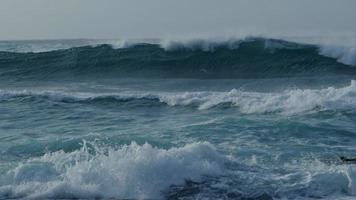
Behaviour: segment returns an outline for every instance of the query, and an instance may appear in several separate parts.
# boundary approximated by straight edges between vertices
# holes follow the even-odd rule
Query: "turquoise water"
[[[16,69],[23,72],[23,66],[12,69],[12,76],[6,64],[12,60],[8,57],[1,59],[0,105],[0,199],[15,198],[54,198],[180,199],[354,199],[356,194],[356,165],[342,163],[339,156],[356,157],[356,78],[347,70],[342,75],[338,71],[338,64],[330,65],[331,71],[322,76],[317,75],[243,79],[151,78],[114,78],[100,75],[100,70],[92,77],[75,75],[71,72],[64,72],[75,76],[44,78],[35,79],[36,73],[29,72],[22,76],[17,74]]]

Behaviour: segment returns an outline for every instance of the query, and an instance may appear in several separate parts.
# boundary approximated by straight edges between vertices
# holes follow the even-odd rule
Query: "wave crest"
[[[319,50],[320,54],[325,56],[337,59],[338,62],[348,65],[356,66],[356,47],[351,46],[349,47],[345,46],[321,45]]]
[[[82,149],[68,153],[62,151],[45,154],[44,156],[27,161],[6,174],[6,181],[8,185],[0,186],[0,197],[14,198],[96,198],[143,199],[162,198],[162,192],[168,187],[173,184],[179,185],[184,183],[187,179],[197,181],[201,179],[203,175],[217,175],[223,172],[223,164],[226,160],[225,156],[220,155],[212,145],[208,143],[192,143],[180,148],[173,148],[166,150],[153,147],[149,144],[145,144],[141,146],[135,143],[123,146],[118,149],[103,149],[95,146],[94,152],[85,142]]]
[[[330,87],[322,89],[291,89],[280,92],[268,93],[242,91],[235,89],[228,92],[213,92],[209,91],[199,92],[139,92],[108,93],[106,94],[94,93],[70,93],[54,91],[0,91],[0,100],[5,101],[12,98],[31,97],[45,98],[54,101],[69,103],[87,103],[92,102],[101,103],[102,101],[111,102],[129,103],[136,100],[165,104],[171,106],[193,106],[199,109],[209,109],[224,104],[228,104],[233,107],[237,107],[242,113],[267,113],[271,112],[287,114],[293,114],[302,113],[310,111],[341,110],[354,109],[356,106],[356,81],[352,80],[350,85],[340,88]]]
[[[340,63],[354,64],[353,51],[341,51],[331,52],[326,49],[319,50],[318,46],[288,42],[279,40],[255,38],[248,38],[243,40],[214,41],[196,40],[185,42],[170,42],[163,44],[119,42],[108,45],[100,45],[80,47],[64,50],[41,53],[18,53],[0,52],[0,76],[21,79],[51,79],[96,78],[125,78],[129,77],[136,78],[208,78],[218,79],[227,78],[266,78],[331,75],[338,74],[349,75],[356,74],[356,69]],[[334,59],[323,56],[319,54],[335,57]]]

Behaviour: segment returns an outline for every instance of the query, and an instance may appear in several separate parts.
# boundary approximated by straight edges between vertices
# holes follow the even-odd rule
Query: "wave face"
[[[98,77],[118,78],[123,77],[158,78],[263,78],[328,75],[337,73],[346,75],[355,74],[356,69],[339,62],[352,59],[332,52],[328,49],[320,50],[318,46],[300,44],[278,40],[255,38],[220,42],[193,41],[186,43],[150,44],[146,43],[138,44],[126,44],[116,45],[121,48],[115,48],[111,45],[102,45],[77,47],[61,50],[37,53],[26,53],[0,52],[0,76],[21,79],[89,78]],[[321,55],[329,55],[337,59],[331,58]],[[343,63],[354,64],[351,61]]]

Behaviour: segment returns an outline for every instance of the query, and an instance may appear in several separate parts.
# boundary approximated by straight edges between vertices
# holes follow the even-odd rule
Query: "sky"
[[[187,37],[225,36],[242,35],[270,35],[293,36],[343,36],[356,35],[356,0],[0,0],[0,40],[37,39],[67,39],[84,38],[93,39],[98,38],[103,39],[132,38],[138,39],[149,38]]]

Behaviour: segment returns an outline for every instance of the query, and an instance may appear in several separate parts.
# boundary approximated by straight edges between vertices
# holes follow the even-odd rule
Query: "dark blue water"
[[[83,47],[46,52],[26,53],[5,48],[0,54],[0,199],[14,198],[47,199],[69,198],[162,199],[354,199],[356,194],[356,165],[342,163],[339,156],[356,157],[356,85],[355,68],[332,58],[320,55],[316,46],[274,41],[285,46],[271,49],[265,46],[266,40],[257,39],[252,41],[235,42],[238,46],[215,45],[213,49],[201,49],[201,44],[192,48],[177,45],[174,49],[166,50],[157,45],[145,44],[133,47],[114,49],[109,46]],[[6,47],[19,45],[8,42]]]

